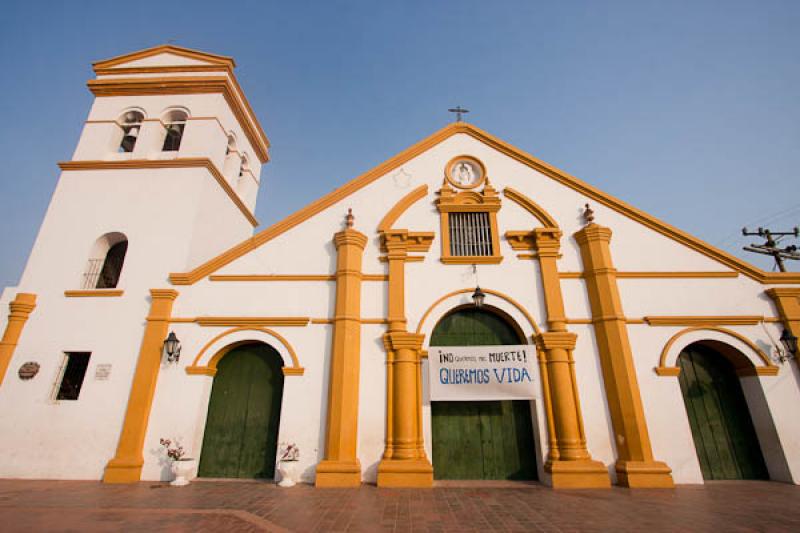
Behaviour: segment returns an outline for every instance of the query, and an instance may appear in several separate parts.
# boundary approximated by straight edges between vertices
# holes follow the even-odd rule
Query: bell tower
[[[88,87],[95,97],[71,160],[60,162],[61,173],[18,287],[4,293],[13,310],[0,345],[0,408],[16,415],[0,419],[0,433],[10,437],[0,442],[0,455],[14,458],[0,465],[0,477],[27,477],[48,474],[20,467],[46,452],[56,464],[70,464],[70,477],[86,479],[99,479],[119,440],[118,426],[124,414],[152,301],[172,301],[179,292],[170,288],[169,273],[190,270],[251,236],[257,223],[254,213],[262,165],[268,161],[268,141],[234,75],[234,59],[173,46],[165,45],[97,62]],[[36,361],[41,378],[28,381],[9,377],[27,361]],[[93,436],[79,461],[66,443],[80,434]],[[36,429],[45,422],[48,432]]]
[[[167,272],[188,270],[252,235],[257,222],[254,213],[262,165],[268,161],[268,141],[234,75],[234,59],[170,45],[164,45],[94,63],[95,78],[87,83],[95,98],[72,159],[59,163],[62,173],[20,285],[38,293],[44,289],[40,283],[83,289],[108,288],[109,282],[102,279],[104,256],[115,244],[125,241],[128,246],[120,277],[143,288],[165,284]],[[53,272],[53,259],[58,257],[59,272]]]

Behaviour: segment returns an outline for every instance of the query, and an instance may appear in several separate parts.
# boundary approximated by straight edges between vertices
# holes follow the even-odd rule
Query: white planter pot
[[[296,485],[297,467],[296,469],[297,461],[280,461],[278,465],[278,471],[281,477],[281,481],[277,484],[282,487],[292,487]]]
[[[197,460],[190,458],[173,461],[170,469],[176,478],[169,484],[173,486],[184,486],[189,484],[190,482],[187,478],[193,474]]]

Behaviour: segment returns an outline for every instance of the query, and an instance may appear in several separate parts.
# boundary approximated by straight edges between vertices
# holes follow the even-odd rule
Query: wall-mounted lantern
[[[181,349],[181,345],[179,340],[172,330],[164,342],[164,350],[167,356],[167,361],[170,363],[176,363],[179,361]]]

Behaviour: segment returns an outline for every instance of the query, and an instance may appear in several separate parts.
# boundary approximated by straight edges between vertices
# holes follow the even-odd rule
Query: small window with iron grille
[[[65,352],[65,363],[63,367],[56,397],[56,400],[77,400],[79,396],[88,366],[90,356],[90,352]]]
[[[450,250],[450,256],[493,256],[492,233],[488,212],[454,212],[449,214]]]

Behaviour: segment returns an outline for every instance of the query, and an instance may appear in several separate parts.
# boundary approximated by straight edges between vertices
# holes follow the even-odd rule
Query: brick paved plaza
[[[477,485],[439,486],[431,490],[387,490],[365,485],[358,489],[318,489],[303,485],[285,490],[264,482],[200,481],[179,489],[164,484],[143,482],[135,485],[105,485],[98,482],[0,480],[0,530],[5,531],[462,531],[800,531],[800,488],[791,485],[766,482],[719,482],[668,490],[632,490],[616,488],[609,490],[555,491],[540,485]]]

